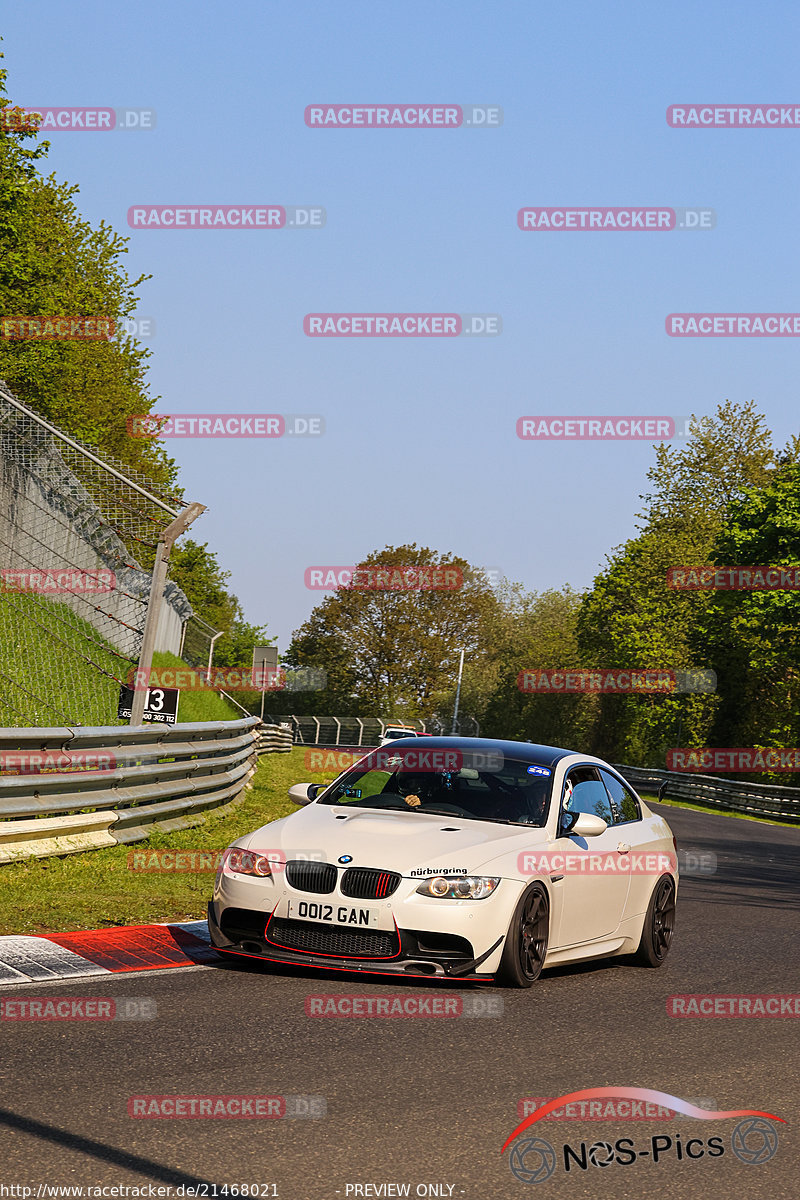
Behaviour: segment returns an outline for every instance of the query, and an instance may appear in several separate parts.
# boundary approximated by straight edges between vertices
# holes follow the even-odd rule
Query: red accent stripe
[[[216,952],[205,942],[185,930],[169,925],[147,925],[95,930],[48,934],[49,940],[112,972],[121,972],[184,966],[216,960]]]
[[[348,974],[369,974],[391,977],[396,979],[400,977],[427,985],[433,983],[450,984],[473,981],[480,982],[493,982],[495,977],[486,975],[476,975],[453,977],[443,976],[418,976],[400,971],[384,971],[361,967],[357,970],[348,966],[331,967],[325,964],[311,963],[304,961],[273,958],[265,954],[255,954],[219,947],[219,954],[229,954],[236,957],[248,957],[252,959],[271,962],[284,966],[291,966],[315,970],[337,971]],[[287,953],[293,952],[287,949]]]

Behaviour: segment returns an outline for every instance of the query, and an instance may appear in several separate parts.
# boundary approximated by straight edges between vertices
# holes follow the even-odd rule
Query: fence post
[[[130,726],[141,725],[152,666],[152,661],[163,600],[171,549],[177,537],[184,533],[190,524],[206,510],[206,506],[192,501],[170,524],[161,534],[158,541],[137,672],[135,677],[130,722]],[[145,686],[140,685],[146,680]]]

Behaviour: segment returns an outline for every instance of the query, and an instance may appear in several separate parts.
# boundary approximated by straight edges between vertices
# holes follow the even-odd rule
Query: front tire
[[[524,892],[518,903],[510,924],[497,975],[498,982],[509,987],[530,988],[540,975],[547,951],[549,932],[549,903],[547,893],[541,885],[535,884]]]
[[[663,876],[658,882],[652,894],[645,918],[640,943],[633,961],[638,965],[650,968],[660,967],[665,960],[669,951],[674,931],[676,900],[675,884],[671,876]]]

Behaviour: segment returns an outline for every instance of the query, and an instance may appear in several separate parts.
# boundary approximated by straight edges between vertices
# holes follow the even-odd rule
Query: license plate
[[[378,911],[370,908],[301,900],[290,900],[288,904],[288,918],[340,925],[352,928],[369,928],[378,925],[379,917]]]

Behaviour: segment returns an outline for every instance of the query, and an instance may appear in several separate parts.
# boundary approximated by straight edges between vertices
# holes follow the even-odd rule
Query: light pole
[[[460,654],[460,659],[456,694],[452,725],[451,732],[451,736],[455,735],[457,731],[457,721],[462,677],[465,649],[461,647]]]

